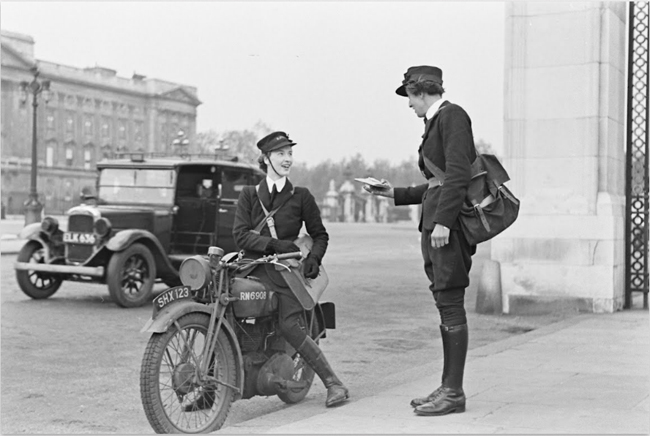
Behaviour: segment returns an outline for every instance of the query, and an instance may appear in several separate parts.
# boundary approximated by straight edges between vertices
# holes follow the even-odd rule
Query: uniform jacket
[[[439,223],[449,228],[458,229],[458,215],[466,196],[467,188],[471,179],[471,164],[476,158],[476,153],[471,126],[471,121],[468,115],[459,105],[445,101],[431,119],[427,121],[422,143],[419,149],[419,168],[428,179],[433,176],[424,165],[423,154],[445,173],[445,179],[442,186],[429,188],[428,183],[413,187],[401,188],[394,188],[394,195],[395,205],[422,204],[422,213],[420,219],[419,229],[433,230],[435,224]]]
[[[246,256],[255,258],[268,252],[268,244],[272,238],[268,226],[264,225],[259,235],[252,231],[265,216],[264,212],[260,204],[260,198],[269,212],[289,198],[273,217],[278,238],[282,240],[294,241],[298,236],[304,221],[307,232],[313,240],[311,255],[320,263],[327,249],[329,236],[322,222],[320,211],[314,198],[307,188],[293,186],[288,179],[283,189],[278,193],[273,204],[270,204],[271,200],[266,179],[263,179],[259,187],[259,196],[255,186],[244,187],[239,196],[233,227],[233,233],[234,239],[239,248],[245,251]]]

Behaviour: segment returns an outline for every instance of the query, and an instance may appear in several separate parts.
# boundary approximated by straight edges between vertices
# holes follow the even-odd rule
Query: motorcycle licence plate
[[[171,288],[165,291],[156,297],[153,301],[153,313],[154,317],[161,310],[165,307],[179,300],[187,299],[191,298],[191,291],[190,287],[186,286],[179,286],[177,287]]]

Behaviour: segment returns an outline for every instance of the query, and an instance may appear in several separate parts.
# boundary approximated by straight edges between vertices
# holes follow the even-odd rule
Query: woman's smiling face
[[[272,177],[274,172],[279,178],[289,175],[293,160],[293,155],[292,146],[288,145],[276,150],[271,151],[265,159],[265,163],[267,164],[269,171],[266,172]]]

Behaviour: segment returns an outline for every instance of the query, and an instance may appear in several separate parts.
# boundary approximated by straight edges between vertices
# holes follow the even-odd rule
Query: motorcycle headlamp
[[[109,234],[111,230],[112,226],[110,222],[107,218],[100,218],[94,222],[94,231],[101,237],[103,237]]]
[[[41,229],[45,232],[49,234],[51,234],[55,233],[58,229],[59,224],[57,219],[53,217],[49,216],[48,216],[43,219],[43,220],[41,224]]]
[[[198,290],[207,286],[211,280],[211,274],[209,262],[202,256],[197,255],[185,259],[182,263],[179,270],[179,277],[184,286],[188,286],[193,290]]]

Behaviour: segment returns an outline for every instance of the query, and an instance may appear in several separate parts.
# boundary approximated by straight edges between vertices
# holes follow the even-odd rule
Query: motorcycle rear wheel
[[[197,362],[190,355],[201,356],[210,319],[208,314],[198,313],[189,313],[178,320],[180,331],[173,326],[165,333],[153,334],[146,348],[142,362],[140,382],[142,404],[147,418],[156,433],[208,433],[220,429],[226,419],[235,396],[235,390],[226,385],[237,386],[236,363],[234,351],[223,329],[219,332],[214,354],[210,358],[209,375],[226,384],[217,384],[216,388],[202,386],[193,380]],[[205,403],[205,408],[191,411],[185,409],[197,403]]]

